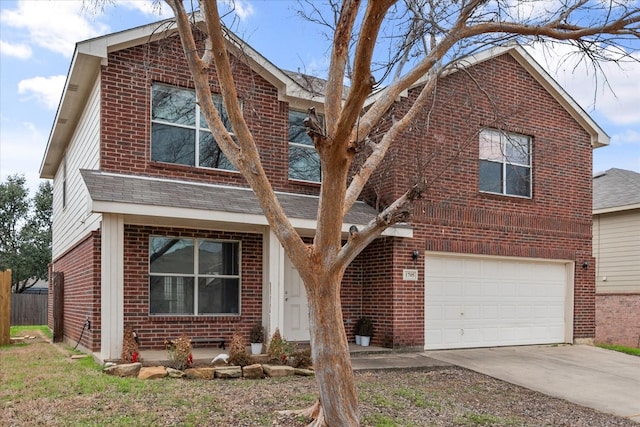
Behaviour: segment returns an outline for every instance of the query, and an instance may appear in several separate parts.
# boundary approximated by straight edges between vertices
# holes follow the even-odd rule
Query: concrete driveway
[[[640,357],[628,355],[587,345],[559,345],[557,346],[530,346],[428,351],[424,353],[430,357],[456,365],[515,384],[604,412],[628,418],[640,423]]]

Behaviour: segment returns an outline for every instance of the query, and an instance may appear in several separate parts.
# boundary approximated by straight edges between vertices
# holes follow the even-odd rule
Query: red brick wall
[[[591,251],[591,174],[592,152],[590,137],[548,93],[510,56],[504,55],[472,67],[467,73],[457,72],[438,83],[437,98],[427,103],[428,107],[399,138],[391,151],[392,164],[386,166],[365,193],[368,200],[386,205],[396,198],[421,176],[425,178],[429,188],[415,204],[412,213],[414,240],[394,239],[392,247],[377,251],[373,245],[367,252],[373,261],[382,256],[388,265],[395,265],[392,276],[385,275],[387,292],[392,292],[393,345],[423,344],[423,271],[417,283],[402,281],[402,270],[411,260],[412,250],[574,260],[576,264],[575,274],[574,338],[594,337],[595,331],[595,276]],[[533,196],[529,199],[479,193],[478,132],[484,127],[496,128],[532,136],[532,168]],[[418,95],[416,89],[391,108],[391,115],[401,115]],[[376,314],[385,299],[371,301]],[[380,308],[385,317],[390,306]],[[581,269],[584,261],[589,262],[589,269]],[[387,260],[389,249],[393,254],[392,262]],[[368,311],[366,297],[362,311]],[[386,290],[380,284],[375,292]],[[381,132],[389,124],[381,124]]]
[[[92,232],[77,245],[53,261],[53,265],[50,269],[49,283],[53,283],[52,271],[64,273],[64,306],[63,333],[65,341],[75,346],[82,334],[80,345],[92,351],[98,351],[100,347],[100,332],[101,328],[100,313],[100,277],[101,273],[100,264],[100,249],[101,241],[99,232]],[[48,319],[49,327],[53,330],[53,292],[49,292],[49,308]],[[82,332],[83,326],[88,317],[91,323],[91,329]]]
[[[190,338],[205,337],[214,337],[225,338],[230,342],[231,336],[236,329],[243,333],[248,341],[250,328],[255,321],[262,319],[262,282],[263,278],[262,259],[262,235],[235,232],[201,231],[177,228],[159,228],[131,225],[125,225],[124,270],[124,324],[131,324],[139,336],[141,348],[164,349],[164,338],[176,338],[185,332]],[[149,316],[149,235],[162,236],[219,239],[241,241],[241,316]]]
[[[447,77],[438,84],[437,95],[391,148],[390,162],[362,195],[385,206],[419,177],[427,178],[428,190],[413,210],[414,240],[380,239],[364,252],[360,273],[356,267],[347,272],[342,292],[345,303],[345,323],[361,314],[371,316],[376,324],[375,344],[418,345],[423,343],[423,304],[424,280],[421,269],[418,282],[406,284],[401,273],[414,249],[493,255],[511,255],[576,261],[574,329],[575,338],[593,337],[595,333],[595,282],[591,252],[591,138],[548,93],[510,56],[504,55]],[[108,66],[102,69],[102,132],[101,169],[109,171],[245,186],[244,179],[235,173],[154,162],[150,162],[150,92],[153,81],[193,88],[177,39],[170,39],[109,54]],[[278,101],[276,89],[236,59],[234,65],[246,119],[255,136],[268,175],[277,190],[317,194],[317,186],[290,182],[287,178],[287,104]],[[482,194],[478,190],[478,131],[485,126],[530,135],[533,139],[532,165],[533,197],[529,199]],[[181,325],[184,319],[148,324],[141,306],[131,305],[132,321],[141,321],[142,334],[150,334],[155,345],[156,335],[165,334],[170,323]],[[418,95],[414,90],[392,107],[389,116],[400,116]],[[227,319],[214,322],[214,330],[221,334],[230,333],[234,324]],[[138,278],[133,282],[138,305],[144,298],[142,284],[148,281]],[[387,119],[376,132],[381,133],[390,125]],[[208,331],[213,326],[202,320],[202,331]],[[212,89],[216,93],[215,71],[212,70]],[[591,262],[588,270],[580,268],[584,260]],[[357,290],[358,274],[362,277],[361,293]]]
[[[621,345],[631,347],[640,347],[640,294],[599,294],[595,296],[596,304],[596,327],[595,342],[599,344],[606,344]]]
[[[368,246],[361,254],[362,262],[362,315],[372,319],[374,326],[374,333],[372,339],[372,345],[383,345],[390,346],[395,342],[404,338],[396,336],[394,330],[395,296],[396,289],[393,279],[394,268],[393,263],[393,238],[380,238]]]
[[[346,270],[342,280],[340,297],[341,297],[344,326],[348,339],[353,342],[354,338],[354,327],[357,321],[362,316],[363,298],[362,273],[363,267],[363,257],[361,256],[356,258]]]
[[[101,119],[101,170],[160,177],[169,177],[195,181],[245,186],[246,182],[239,173],[151,161],[150,146],[151,125],[150,110],[151,85],[154,81],[187,88],[194,88],[178,38],[169,39],[110,53],[107,66],[103,66],[101,85],[102,95],[101,106],[103,113]],[[308,194],[318,194],[318,185],[288,181],[288,104],[278,101],[276,88],[250,69],[241,60],[232,57],[235,79],[246,122],[251,130],[261,155],[263,166],[275,189]],[[214,66],[211,70],[211,87],[213,93],[220,93]]]

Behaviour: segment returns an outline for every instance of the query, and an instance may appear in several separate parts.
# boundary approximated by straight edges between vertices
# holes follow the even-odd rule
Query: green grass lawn
[[[632,355],[639,356],[640,356],[640,348],[627,347],[623,346],[611,345],[603,344],[599,344],[598,347],[599,347],[610,350],[621,352]]]
[[[36,331],[39,331],[45,335],[46,337],[51,338],[52,334],[48,326],[44,325],[33,325],[29,326],[10,326],[10,336],[18,336],[24,333],[28,333]]]

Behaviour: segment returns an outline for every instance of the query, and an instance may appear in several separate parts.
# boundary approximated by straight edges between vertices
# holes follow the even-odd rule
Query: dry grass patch
[[[17,426],[137,426],[304,426],[305,420],[279,415],[274,411],[308,407],[317,397],[314,378],[296,377],[256,380],[186,380],[166,379],[145,381],[104,375],[91,358],[71,361],[69,348],[51,343],[40,331],[39,338],[26,343],[0,347],[0,425]],[[356,374],[360,398],[362,426],[638,426],[631,421],[608,415],[461,369],[449,369],[436,371],[393,371]]]

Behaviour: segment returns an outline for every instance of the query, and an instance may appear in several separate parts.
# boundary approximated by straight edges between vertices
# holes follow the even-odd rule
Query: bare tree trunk
[[[350,357],[348,344],[344,327],[340,296],[341,274],[334,272],[321,275],[314,289],[308,290],[312,358],[320,391],[320,400],[325,421],[328,426],[359,426],[357,392]]]

